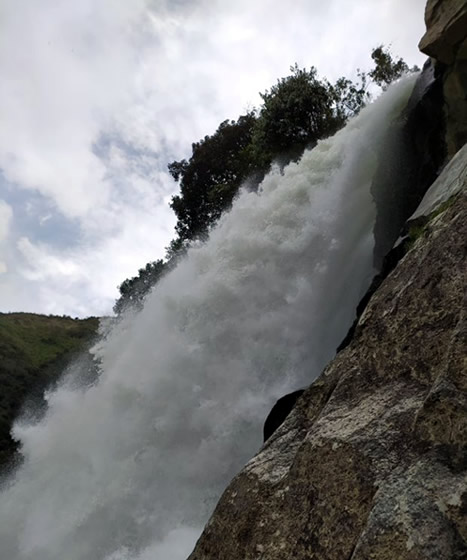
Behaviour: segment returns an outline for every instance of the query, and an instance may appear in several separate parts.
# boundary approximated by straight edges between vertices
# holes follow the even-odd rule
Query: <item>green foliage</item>
[[[330,92],[334,105],[335,118],[340,126],[343,126],[350,117],[357,115],[370,99],[370,95],[367,90],[368,84],[367,74],[357,69],[358,82],[354,83],[350,79],[343,77],[339,78],[334,85],[330,86]]]
[[[411,248],[415,245],[416,241],[424,235],[426,231],[426,223],[427,222],[423,221],[419,223],[418,222],[411,225],[408,234],[407,249]]]
[[[338,118],[334,107],[337,94],[327,82],[318,80],[316,69],[304,70],[295,65],[291,70],[291,75],[278,81],[271,89],[261,94],[263,104],[257,115],[253,112],[243,115],[236,121],[224,121],[213,135],[209,136],[192,145],[192,154],[189,160],[173,161],[168,167],[173,178],[180,183],[180,194],[172,198],[171,206],[177,217],[176,233],[182,241],[205,237],[209,229],[230,206],[241,184],[247,180],[257,185],[274,160],[280,156],[288,159],[300,155],[306,146],[315,144],[317,140],[335,131],[342,123],[342,119]]]
[[[192,144],[192,155],[189,160],[176,161],[169,164],[169,170],[174,179],[180,182],[180,195],[174,196],[170,205],[177,217],[176,232],[181,240],[191,240],[205,235],[209,226],[217,220],[225,209],[229,207],[242,181],[250,171],[252,163],[247,148],[251,141],[252,132],[256,121],[255,113],[251,112],[242,116],[236,121],[224,121],[212,136],[208,136],[196,143]]]
[[[11,458],[16,446],[9,433],[13,422],[27,398],[33,395],[40,396],[45,388],[56,380],[71,357],[86,348],[97,333],[98,319],[92,318],[81,320],[64,317],[48,316],[25,313],[14,313],[6,314],[0,313],[0,383],[2,390],[0,394],[0,468]]]
[[[421,216],[411,222],[407,235],[407,249],[411,249],[415,244],[419,238],[426,235],[429,231],[431,222],[437,217],[442,214],[452,206],[458,198],[458,194],[455,194],[438,205],[428,216]]]
[[[120,287],[121,296],[115,305],[114,312],[119,313],[128,306],[141,307],[144,297],[165,272],[175,266],[179,256],[184,254],[189,243],[197,239],[206,239],[210,229],[230,206],[242,183],[256,189],[274,160],[282,165],[299,158],[306,147],[315,145],[318,140],[334,133],[370,101],[369,84],[373,82],[385,89],[388,84],[410,70],[402,59],[394,59],[388,49],[378,46],[370,53],[376,67],[367,73],[358,69],[356,82],[342,76],[332,85],[325,79],[318,79],[316,68],[302,69],[296,64],[290,68],[292,73],[261,94],[262,104],[260,109],[239,117],[237,121],[227,120],[221,123],[215,133],[193,144],[191,158],[170,163],[168,167],[172,176],[180,185],[180,193],[172,198],[170,205],[177,217],[176,232],[178,237],[167,247],[166,261],[157,261],[140,270],[138,276],[124,281]]]
[[[116,301],[113,310],[118,316],[128,308],[135,310],[141,310],[145,298],[150,291],[165,274],[176,266],[180,258],[185,254],[188,247],[188,242],[178,237],[170,242],[169,246],[166,249],[166,259],[149,263],[143,268],[139,269],[138,276],[125,280],[119,287],[120,296]]]
[[[128,307],[133,307],[137,309],[141,308],[144,298],[150,292],[151,287],[155,285],[165,272],[167,267],[162,259],[146,264],[145,268],[139,269],[138,276],[126,280],[118,287],[121,295],[114,305],[114,312],[118,314],[122,312]]]
[[[317,140],[334,132],[341,123],[337,122],[335,113],[333,109],[333,99],[328,82],[318,80],[316,70],[313,66],[310,70],[301,69],[296,65],[291,68],[292,75],[281,79],[271,89],[261,94],[263,102],[255,128],[253,138],[252,147],[255,163],[262,164],[267,167],[275,157],[281,154],[295,154],[302,151],[306,146],[315,144]]]
[[[380,45],[372,51],[371,56],[375,64],[375,68],[368,73],[368,76],[379,86],[384,90],[388,87],[388,85],[410,71],[418,71],[418,67],[415,66],[409,70],[408,66],[402,58],[394,59],[388,47],[386,50],[383,45]]]
[[[175,266],[178,261],[186,252],[188,248],[188,242],[178,237],[170,242],[169,246],[166,249],[166,264],[171,268]]]

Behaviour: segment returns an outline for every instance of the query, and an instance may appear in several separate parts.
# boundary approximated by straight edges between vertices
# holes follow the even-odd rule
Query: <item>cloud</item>
[[[5,243],[8,237],[10,231],[10,227],[13,216],[13,212],[11,207],[6,203],[2,200],[0,200],[0,275],[1,275],[7,272],[8,268],[3,255],[5,247]]]
[[[12,208],[6,203],[0,199],[0,242],[4,241],[8,235],[13,214]]]
[[[82,217],[94,206],[106,203],[111,187],[105,180],[105,168],[90,148],[102,128],[123,101],[127,92],[120,84],[129,73],[135,52],[128,48],[131,37],[131,24],[125,19],[134,13],[130,21],[139,17],[138,2],[132,2],[133,11],[122,9],[124,2],[116,2],[114,10],[108,2],[99,2],[91,9],[91,2],[74,3],[66,1],[44,2],[41,6],[24,0],[18,0],[5,11],[2,32],[0,61],[3,77],[2,100],[0,111],[3,129],[0,139],[0,164],[7,179],[21,187],[35,189],[53,198],[60,210],[69,217]]]
[[[165,226],[169,233],[173,223],[163,224],[166,218],[165,213],[158,212],[144,215],[131,210],[127,213],[123,212],[121,218],[127,226],[113,235],[104,236],[98,243],[92,238],[72,248],[55,248],[49,244],[35,242],[27,237],[20,238],[17,243],[19,267],[22,279],[34,288],[36,302],[47,306],[47,313],[82,315],[105,315],[110,313],[117,294],[117,285],[127,276],[129,270],[133,274],[147,262],[164,253],[164,247],[159,239],[154,237],[154,222],[158,222],[157,226],[159,231]],[[0,294],[0,305],[5,302]],[[11,293],[7,297],[11,301]],[[33,310],[41,310],[35,306]]]
[[[377,10],[365,0],[345,4],[339,1],[297,0],[290,4],[273,0],[226,2],[222,0],[175,1],[163,0],[44,0],[39,3],[26,0],[7,0],[3,3],[0,36],[0,67],[3,73],[0,94],[0,169],[0,194],[11,207],[8,243],[4,244],[2,261],[9,269],[2,276],[0,307],[75,314],[107,313],[117,293],[116,286],[148,261],[162,257],[173,232],[174,217],[167,204],[177,188],[167,172],[167,162],[189,156],[191,143],[210,133],[226,118],[234,118],[260,101],[259,94],[289,72],[289,65],[314,66],[331,80],[370,64],[369,50],[378,43],[388,43],[411,64],[421,63],[415,47],[423,31],[423,1],[381,0]]]

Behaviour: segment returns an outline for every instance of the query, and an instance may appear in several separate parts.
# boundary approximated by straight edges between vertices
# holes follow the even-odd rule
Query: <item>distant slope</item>
[[[73,319],[69,317],[46,316],[27,313],[0,313],[0,469],[11,458],[18,445],[10,437],[11,426],[27,399],[39,397],[46,388],[57,379],[72,357],[87,348],[96,334],[99,320],[94,317],[86,319]]]

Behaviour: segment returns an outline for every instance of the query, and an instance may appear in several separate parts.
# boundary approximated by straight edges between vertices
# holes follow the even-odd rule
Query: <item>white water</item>
[[[187,259],[160,283],[139,315],[127,318],[95,349],[103,364],[98,384],[86,389],[66,383],[49,397],[49,411],[37,425],[17,424],[15,434],[22,442],[25,462],[0,495],[0,557],[6,560],[181,560],[189,554],[220,494],[230,479],[261,445],[262,424],[276,397],[312,382],[330,358],[353,320],[355,307],[372,277],[372,229],[376,213],[369,191],[380,150],[387,125],[404,105],[413,86],[413,78],[395,86],[333,138],[320,143],[297,164],[287,166],[284,175],[272,174],[264,180],[260,195],[243,193],[204,246],[191,250]]]

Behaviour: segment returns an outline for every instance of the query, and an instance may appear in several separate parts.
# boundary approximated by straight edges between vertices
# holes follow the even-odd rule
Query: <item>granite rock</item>
[[[452,157],[467,141],[467,0],[428,0],[425,13],[425,19],[427,31],[421,40],[419,46],[420,50],[436,60],[440,66],[444,67],[443,90],[445,103],[446,137],[448,156]]]

